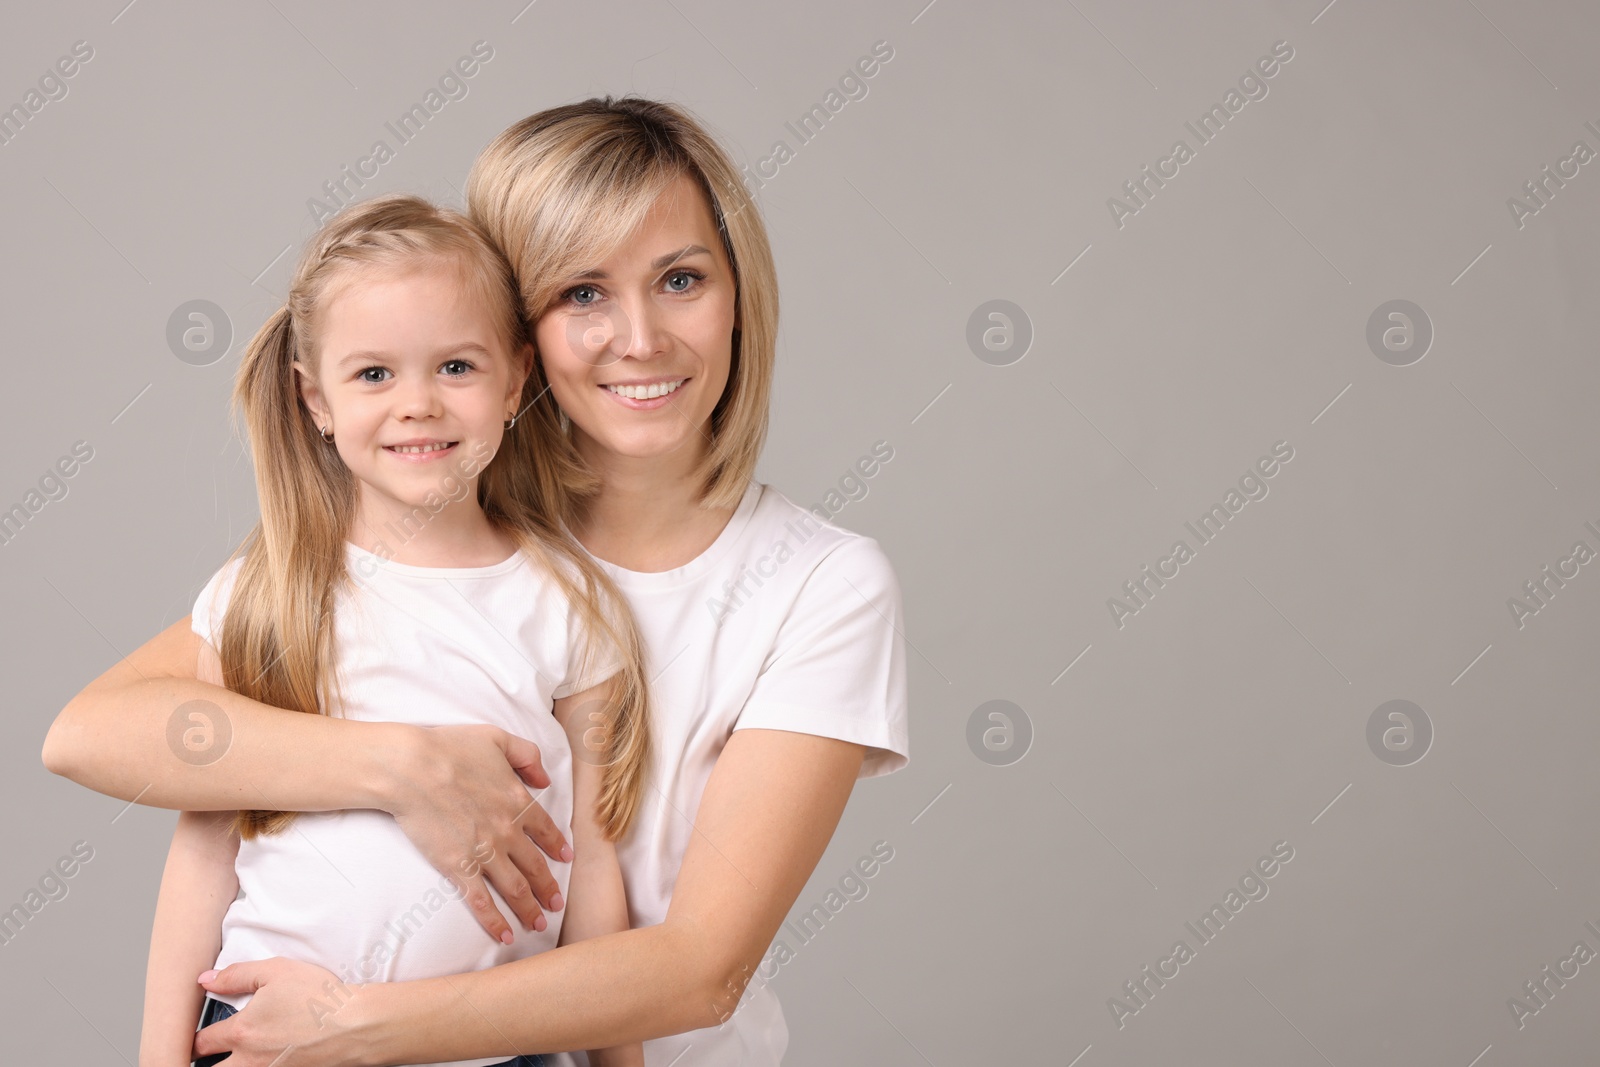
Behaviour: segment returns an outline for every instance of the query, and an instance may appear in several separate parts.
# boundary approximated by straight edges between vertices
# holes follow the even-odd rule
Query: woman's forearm
[[[719,1025],[734,1009],[738,998],[710,962],[704,946],[717,943],[711,931],[695,933],[666,923],[591,938],[488,970],[434,979],[364,985],[348,1004],[350,1035],[363,1050],[363,1064],[417,1063],[466,1058],[605,1047]]]
[[[48,769],[96,791],[151,806],[197,811],[255,810],[324,811],[365,808],[389,812],[433,866],[462,884],[467,906],[490,935],[499,938],[510,932],[487,887],[496,888],[529,930],[558,888],[543,856],[571,859],[563,833],[517,782],[543,789],[551,784],[535,745],[493,727],[472,725],[430,729],[397,722],[358,721],[275,709],[221,687],[221,669],[216,652],[193,632],[187,617],[149,641],[84,688],[57,717],[44,742],[42,758]],[[494,859],[482,867],[477,858],[486,844]],[[528,853],[530,837],[544,855]]]
[[[705,787],[666,917],[661,923],[593,937],[481,971],[433,979],[338,988],[336,975],[313,965],[278,959],[233,964],[203,983],[212,993],[256,992],[240,1016],[255,1013],[248,1029],[230,1019],[200,1033],[197,1051],[241,1050],[264,1067],[291,1045],[306,1064],[392,1065],[612,1046],[717,1026],[731,1016],[838,824],[863,760],[863,745],[785,730],[752,728],[736,731],[726,744]],[[333,1003],[338,1010],[312,1023],[304,1009],[308,997]]]
[[[602,1047],[720,1025],[733,1013],[782,922],[822,854],[845,807],[864,755],[859,744],[781,730],[748,729],[735,732],[719,757],[704,792],[666,919],[662,923],[582,940],[517,962],[447,978],[361,987],[349,1005],[352,1048],[372,1048],[357,1063],[385,1065]]]
[[[152,807],[200,811],[250,809],[312,811],[385,807],[384,785],[399,754],[398,739],[381,728],[392,724],[365,723],[286,711],[193,679],[154,678],[78,696],[63,712],[46,743],[45,762],[51,770],[93,790]],[[209,733],[211,748],[186,746],[184,732],[194,738]]]
[[[45,739],[42,756],[47,769],[99,792],[150,806],[198,811],[253,809],[312,811],[385,807],[395,764],[406,739],[402,727],[286,712],[201,680],[201,642],[186,618],[155,637],[87,686],[60,713]]]

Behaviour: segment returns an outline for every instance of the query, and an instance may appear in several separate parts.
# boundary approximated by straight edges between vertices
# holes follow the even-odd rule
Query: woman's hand
[[[299,1067],[355,1067],[363,1063],[361,1037],[353,1031],[350,1016],[340,1011],[362,992],[363,986],[343,984],[333,973],[309,963],[277,957],[231,965],[221,971],[207,971],[211,978],[200,983],[207,992],[222,995],[253,993],[250,1002],[236,1014],[195,1032],[193,1047],[195,1057],[232,1052],[224,1062],[232,1067],[268,1067],[279,1062],[288,1047],[294,1051],[287,1061]]]
[[[492,884],[527,929],[542,930],[548,925],[541,908],[558,912],[564,905],[544,855],[569,863],[574,853],[546,811],[530,797],[523,783],[541,790],[551,784],[534,743],[488,725],[458,725],[409,729],[400,766],[396,768],[387,808],[419,851],[463,892],[467,905],[490,936],[509,944],[513,936],[509,925],[496,908],[486,884]]]

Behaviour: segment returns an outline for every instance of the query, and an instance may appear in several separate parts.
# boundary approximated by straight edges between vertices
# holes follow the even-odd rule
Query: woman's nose
[[[663,353],[665,349],[665,332],[660,311],[648,296],[629,302],[626,309],[627,323],[627,332],[618,334],[614,350],[621,354],[640,360],[649,360]]]

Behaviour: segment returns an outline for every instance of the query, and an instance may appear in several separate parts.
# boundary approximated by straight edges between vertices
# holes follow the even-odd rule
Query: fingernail
[[[550,910],[561,910],[563,903],[563,899],[559,891],[550,896]]]
[[[559,854],[561,859],[566,862],[571,862],[573,858],[573,851],[569,845],[564,844],[561,849]]]
[[[536,931],[544,931],[548,925],[546,918],[542,915],[539,915],[534,922],[534,927]]]
[[[200,973],[197,980],[200,983],[206,983],[214,980],[219,972],[214,969]]]
[[[507,945],[511,945],[514,940],[514,935],[511,930],[507,929],[500,934],[500,940]]]

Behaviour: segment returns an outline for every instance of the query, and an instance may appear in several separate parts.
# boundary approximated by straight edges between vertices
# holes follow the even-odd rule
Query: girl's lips
[[[394,446],[384,446],[384,451],[400,461],[415,464],[424,464],[451,455],[460,442],[451,442],[444,447],[424,452],[397,452]]]
[[[684,379],[682,385],[677,389],[667,394],[647,400],[638,400],[625,397],[602,385],[597,387],[601,389],[602,393],[624,406],[633,410],[653,410],[664,406],[686,388],[693,379]]]

